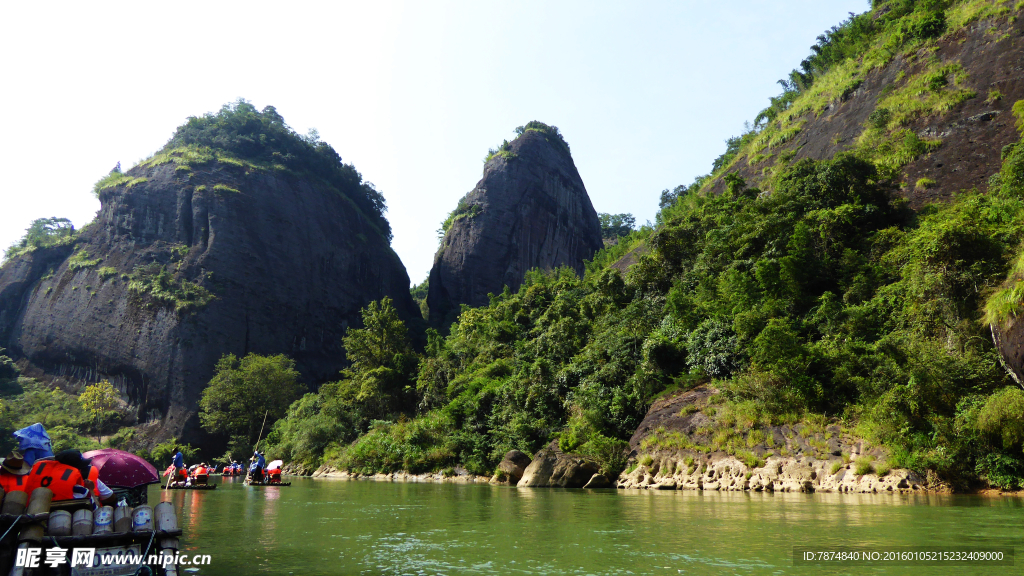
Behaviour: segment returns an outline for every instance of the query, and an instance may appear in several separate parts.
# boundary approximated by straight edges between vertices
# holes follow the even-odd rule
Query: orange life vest
[[[195,471],[195,475],[198,476],[203,475],[207,475],[207,468],[200,466]]]
[[[30,492],[27,489],[29,482],[29,475],[18,475],[10,473],[6,471],[0,471],[0,488],[1,486],[6,494],[14,491]]]
[[[53,500],[69,500],[74,499],[73,487],[77,485],[84,486],[84,481],[78,469],[53,460],[38,460],[33,466],[27,481],[27,493],[42,486],[49,489],[53,492]]]

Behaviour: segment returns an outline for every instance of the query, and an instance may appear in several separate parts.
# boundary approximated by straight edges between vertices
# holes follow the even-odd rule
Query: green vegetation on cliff
[[[317,465],[325,454],[333,463],[359,471],[436,470],[460,464],[474,472],[489,473],[508,449],[532,452],[555,437],[564,449],[591,456],[611,470],[624,466],[622,451],[656,394],[712,379],[723,393],[725,408],[745,415],[746,426],[820,418],[833,419],[891,450],[890,465],[936,470],[955,482],[967,483],[994,458],[1012,468],[1023,462],[1020,439],[1006,417],[994,417],[1011,381],[1001,367],[981,319],[983,296],[1003,279],[1024,235],[1024,190],[968,192],[950,203],[913,213],[891,191],[874,164],[849,154],[825,162],[800,161],[780,175],[775,192],[765,197],[735,178],[722,196],[689,190],[659,214],[660,226],[645,239],[649,248],[624,277],[615,269],[593,267],[582,280],[568,270],[530,274],[518,292],[496,295],[488,307],[464,310],[447,337],[432,332],[415,379],[415,411],[407,400],[364,417],[343,435],[329,434],[324,405],[340,413],[358,412],[361,401],[330,386],[296,404],[272,436],[288,457]],[[322,450],[287,450],[310,436],[317,436]],[[359,379],[364,370],[355,366],[348,375]]]
[[[868,75],[899,58],[908,65],[921,61],[924,68],[909,77],[902,70],[886,88],[852,148],[860,156],[874,163],[883,176],[896,177],[903,166],[941,145],[941,139],[925,140],[906,128],[913,120],[947,112],[963,101],[978,95],[964,85],[969,76],[960,63],[943,59],[936,53],[939,39],[953,34],[980,19],[998,17],[1013,19],[1011,12],[1020,10],[1019,0],[874,0],[871,11],[850,18],[819,36],[810,56],[784,80],[780,80],[784,93],[770,99],[770,106],[758,114],[750,130],[741,136],[729,139],[727,150],[714,164],[712,174],[722,176],[743,160],[771,179],[789,164],[793,151],[789,145],[801,132],[809,120],[819,117],[832,105],[845,99],[861,87]]]
[[[4,260],[29,253],[37,249],[72,244],[74,243],[77,233],[71,221],[65,218],[49,217],[51,218],[40,218],[33,221],[23,237],[17,242],[4,251]]]
[[[390,226],[384,215],[386,208],[384,197],[369,183],[363,182],[362,177],[352,165],[344,163],[332,146],[320,140],[315,129],[305,136],[300,136],[288,126],[273,106],[267,106],[261,111],[242,99],[234,103],[225,105],[216,113],[190,118],[179,128],[160,152],[169,153],[179,149],[193,147],[221,150],[236,158],[236,162],[249,161],[271,166],[282,166],[291,171],[315,177],[331,185],[350,199],[373,220],[374,224],[390,242],[391,236]]]
[[[976,94],[966,86],[967,72],[958,62],[943,62],[932,56],[936,40],[982,18],[1007,15],[1013,3],[1003,0],[888,0],[826,32],[746,135],[730,139],[711,176],[663,192],[655,227],[618,234],[619,242],[596,255],[583,279],[568,270],[530,273],[518,292],[495,295],[487,308],[465,308],[446,336],[431,331],[424,354],[416,356],[415,403],[371,419],[360,400],[332,385],[297,402],[271,435],[283,456],[313,466],[325,462],[359,472],[442,470],[457,465],[487,475],[508,449],[532,453],[555,438],[563,449],[592,457],[613,474],[624,467],[627,442],[656,396],[709,381],[720,392],[705,409],[712,418],[706,447],[677,434],[648,436],[643,449],[676,446],[731,452],[755,466],[760,460],[746,448],[765,441],[764,426],[799,423],[813,447],[835,426],[889,449],[886,462],[857,461],[857,469],[882,473],[896,466],[934,471],[959,487],[981,478],[1008,489],[1024,484],[1024,440],[1019,409],[1024,395],[1002,369],[985,320],[1020,312],[1020,264],[1005,281],[1024,239],[1024,181],[1020,177],[1024,143],[1004,149],[1002,169],[983,190],[965,190],[950,202],[913,211],[895,194],[901,167],[941,145],[907,130],[913,119],[946,112]],[[914,75],[900,74],[880,98],[852,149],[826,161],[793,160],[795,152],[784,148],[813,116],[859,87],[868,73],[900,56],[925,61]],[[751,164],[765,163],[766,192],[751,187],[730,168],[743,157]],[[331,429],[339,414],[347,414],[344,434]],[[720,178],[726,191],[715,195],[708,184]],[[354,367],[346,377],[360,378],[361,369]]]

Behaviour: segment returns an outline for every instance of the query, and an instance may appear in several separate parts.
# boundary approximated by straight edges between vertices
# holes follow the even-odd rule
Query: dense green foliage
[[[78,396],[57,388],[47,387],[30,378],[21,376],[17,367],[5,353],[4,349],[0,347],[0,452],[6,453],[15,446],[12,433],[16,430],[38,422],[44,425],[50,435],[55,451],[71,448],[77,448],[83,451],[101,447],[95,436],[110,434],[128,423],[128,413],[116,389],[107,381],[86,386]]]
[[[394,420],[416,411],[415,381],[418,359],[411,349],[405,325],[399,318],[391,300],[387,297],[378,302],[373,302],[362,312],[363,328],[349,329],[342,340],[351,366],[341,372],[341,380],[323,385],[317,393],[308,393],[290,407],[286,418],[277,423],[268,438],[272,451],[280,457],[304,463],[318,463],[325,453],[338,452],[343,444],[349,442],[379,422]]]
[[[371,184],[367,183],[352,165],[343,163],[341,158],[330,145],[320,140],[315,130],[303,137],[290,128],[273,106],[267,106],[261,111],[242,99],[234,103],[225,105],[217,113],[191,118],[178,128],[161,152],[166,153],[179,149],[194,147],[222,150],[239,159],[271,165],[280,165],[293,172],[320,179],[353,201],[390,242],[391,236],[390,226],[384,215],[386,208],[384,197]]]
[[[65,218],[49,217],[51,218],[40,218],[33,221],[23,237],[17,242],[5,250],[4,258],[8,259],[37,249],[73,243],[76,236],[76,231],[71,221]]]
[[[602,238],[606,240],[616,240],[627,235],[634,230],[635,218],[632,214],[625,213],[621,214],[615,214],[601,213],[598,215],[601,226]]]
[[[427,298],[429,290],[429,277],[419,284],[412,286],[410,290],[410,294],[420,311],[421,315],[424,319],[428,319],[429,315],[428,313]]]
[[[625,276],[605,266],[592,266],[583,280],[567,270],[530,274],[517,293],[504,292],[483,308],[464,310],[447,337],[432,332],[424,355],[418,359],[415,402],[393,402],[376,420],[333,436],[324,424],[317,429],[322,450],[292,451],[289,455],[317,463],[323,457],[356,471],[445,469],[458,463],[477,473],[489,473],[508,449],[532,452],[555,438],[564,449],[591,456],[612,473],[624,467],[623,448],[657,393],[714,378],[729,405],[742,406],[756,423],[833,418],[893,451],[888,465],[933,469],[961,484],[997,465],[1000,474],[1024,463],[1019,426],[1012,416],[1018,399],[1003,390],[1012,383],[1001,367],[981,319],[984,295],[1003,280],[1024,234],[1024,201],[1021,193],[965,193],[953,203],[913,213],[895,198],[874,164],[854,155],[841,155],[827,162],[800,161],[780,175],[772,195],[763,195],[732,177],[727,194],[715,195],[688,189],[659,215],[660,227],[645,234],[646,251]],[[339,398],[336,387],[295,404],[285,422],[290,429],[336,420],[326,407]],[[353,365],[348,377],[358,379],[368,368]]]
[[[283,355],[265,356],[251,353],[240,359],[232,354],[225,354],[217,363],[214,375],[199,401],[200,411],[199,416],[202,427],[210,432],[226,434],[230,437],[230,454],[236,458],[248,455],[259,439],[261,429],[265,433],[275,421],[283,417],[288,407],[305,389],[294,366],[294,361]]]

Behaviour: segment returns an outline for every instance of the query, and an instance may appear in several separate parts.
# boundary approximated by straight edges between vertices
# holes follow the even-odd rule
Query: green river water
[[[259,488],[244,486],[240,479],[215,479],[216,491],[150,491],[150,504],[170,499],[179,510],[185,534],[182,547],[190,554],[211,554],[212,565],[182,570],[182,575],[306,574],[369,575],[440,574],[637,575],[697,574],[756,575],[781,574],[1024,574],[1024,499],[995,497],[810,494],[775,494],[728,492],[523,489],[477,485],[398,483],[291,478],[291,487]],[[1010,546],[1020,555],[1012,566],[823,566],[793,565],[793,546],[956,546]]]

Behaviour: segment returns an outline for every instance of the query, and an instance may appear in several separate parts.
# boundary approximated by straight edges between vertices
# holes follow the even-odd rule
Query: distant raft
[[[173,484],[169,486],[168,485],[167,489],[174,490],[212,490],[217,488],[217,484],[195,485],[179,485]]]
[[[250,486],[259,487],[266,487],[287,486],[291,486],[291,482],[255,482],[247,481],[246,484]]]

